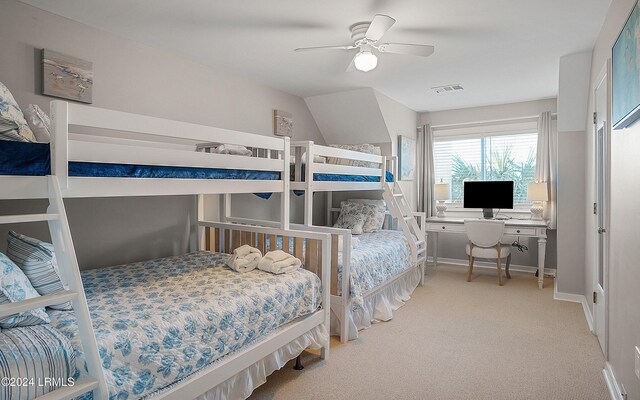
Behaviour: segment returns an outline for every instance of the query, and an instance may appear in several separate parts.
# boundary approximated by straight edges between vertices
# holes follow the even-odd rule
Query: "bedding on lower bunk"
[[[402,231],[394,230],[380,230],[380,231],[353,236],[357,241],[357,245],[351,249],[350,277],[350,296],[353,300],[353,308],[363,307],[364,302],[364,295],[369,291],[383,284],[390,279],[412,267],[410,248],[405,235]],[[343,252],[338,253],[338,295],[341,295],[341,285],[343,274]],[[289,244],[289,252],[293,254],[294,244],[290,239]],[[278,236],[277,247],[281,247],[282,238]]]
[[[353,301],[353,309],[361,308],[364,303],[364,295],[369,291],[383,284],[390,279],[412,267],[410,248],[405,235],[402,231],[392,230],[381,230],[376,232],[357,235],[358,245],[351,250],[350,275],[350,296]],[[339,256],[338,284],[340,289],[343,276],[342,271],[342,252]]]
[[[110,397],[134,399],[147,396],[182,380],[210,365],[221,358],[265,337],[287,323],[316,311],[321,306],[321,281],[315,274],[302,269],[278,276],[258,270],[240,274],[223,266],[229,254],[198,252],[190,254],[82,272],[82,277]],[[52,325],[70,339],[78,360],[78,370],[82,372],[86,370],[73,312],[49,310]]]

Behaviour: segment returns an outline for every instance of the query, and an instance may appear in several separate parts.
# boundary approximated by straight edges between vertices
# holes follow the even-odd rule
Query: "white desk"
[[[544,266],[547,237],[546,233],[548,226],[548,221],[539,221],[511,219],[505,221],[505,235],[527,237],[533,237],[538,239],[538,284],[539,288],[543,288],[544,276]],[[461,234],[466,235],[464,224],[464,220],[469,218],[431,217],[426,219],[426,235],[434,235],[435,240],[434,253],[434,264],[437,265],[438,242],[438,233],[443,232]]]

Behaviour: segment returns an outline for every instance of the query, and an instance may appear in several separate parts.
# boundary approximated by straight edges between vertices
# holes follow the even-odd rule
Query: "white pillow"
[[[35,142],[35,138],[33,133],[29,127],[19,106],[11,93],[4,84],[0,81],[0,140],[27,142]]]
[[[365,220],[364,208],[363,204],[356,203],[342,202],[340,214],[334,226],[337,228],[350,229],[352,234],[356,235],[363,233],[363,228]]]
[[[37,105],[30,103],[24,113],[26,120],[34,135],[37,142],[44,143],[50,143],[51,139],[50,125],[51,125],[49,116]]]
[[[227,144],[222,144],[216,148],[211,150],[212,153],[223,154],[250,156],[252,155],[252,151],[241,145]]]

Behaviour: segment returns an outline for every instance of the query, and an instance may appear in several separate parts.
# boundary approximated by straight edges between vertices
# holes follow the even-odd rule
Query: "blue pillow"
[[[20,301],[40,296],[31,284],[23,272],[5,255],[0,252],[0,305],[3,304]],[[28,326],[46,323],[50,323],[50,319],[43,308],[39,308],[0,318],[0,328],[9,328],[21,326]]]
[[[53,247],[51,244],[11,231],[10,230],[8,240],[7,255],[26,275],[34,289],[41,295],[46,295],[60,292],[65,289],[60,277]],[[67,311],[72,310],[71,303],[68,301],[61,304],[48,306],[53,309]]]

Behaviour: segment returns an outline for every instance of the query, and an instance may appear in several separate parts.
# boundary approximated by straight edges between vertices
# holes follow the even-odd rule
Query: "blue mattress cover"
[[[82,177],[114,177],[149,178],[204,179],[272,180],[280,180],[280,172],[273,171],[205,168],[143,165],[81,162],[69,162],[69,176]],[[51,173],[51,165],[50,146],[46,143],[33,143],[6,141],[0,141],[0,175],[33,176],[44,176]],[[376,176],[360,175],[344,175],[336,174],[314,173],[314,181],[371,182],[379,182],[380,178]],[[393,182],[394,178],[393,174],[387,170],[385,179],[389,182]],[[267,199],[271,197],[271,193],[255,193],[256,196]],[[303,191],[295,191],[296,195],[302,195]],[[293,177],[293,165],[291,171]]]
[[[314,173],[313,178],[314,181],[358,182],[380,182],[380,177],[376,176],[364,175],[346,175],[338,174],[318,173]],[[386,170],[386,182],[394,182],[394,177],[392,173]],[[290,180],[295,182],[295,170],[294,172],[295,165],[291,164],[291,171]],[[301,181],[305,181],[306,178],[305,173],[305,169],[306,165],[302,165],[301,171],[302,177]]]

